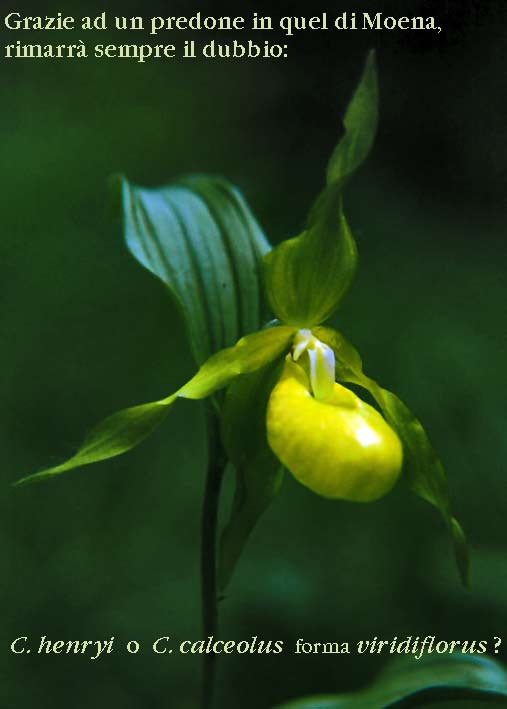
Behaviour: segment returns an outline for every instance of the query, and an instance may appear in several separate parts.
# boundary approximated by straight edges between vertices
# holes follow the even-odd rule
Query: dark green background
[[[159,283],[131,259],[107,207],[107,177],[118,170],[140,184],[158,185],[184,172],[222,173],[240,186],[273,243],[296,233],[322,183],[326,161],[340,133],[339,117],[357,79],[367,48],[377,45],[381,88],[381,127],[372,157],[347,190],[346,209],[361,251],[358,277],[334,322],[362,351],[367,371],[403,398],[424,422],[447,467],[454,509],[468,533],[472,551],[473,590],[461,589],[443,523],[436,512],[400,486],[381,502],[364,506],[322,500],[289,478],[252,538],[221,609],[223,638],[284,640],[287,651],[280,656],[229,656],[220,662],[218,707],[256,709],[304,693],[352,689],[367,684],[388,656],[295,656],[291,651],[294,640],[355,642],[359,639],[432,634],[447,640],[504,638],[507,609],[505,338],[506,312],[506,71],[504,2],[322,2],[318,10],[382,10],[388,14],[437,14],[443,33],[393,32],[303,33],[291,39],[287,61],[156,61],[142,65],[127,61],[0,61],[2,194],[0,258],[2,517],[0,532],[4,587],[2,635],[2,707],[51,707],[194,708],[198,696],[199,658],[154,656],[149,645],[162,634],[175,640],[201,638],[198,577],[199,517],[204,475],[203,418],[199,405],[183,402],[151,439],[130,455],[63,476],[54,482],[12,491],[8,485],[20,476],[69,456],[90,426],[110,411],[171,393],[193,370],[179,315]],[[312,15],[318,8],[288,3],[248,3],[109,3],[110,15],[247,14]],[[116,637],[116,653],[93,662],[81,656],[12,656],[8,644],[20,635],[70,640]],[[23,4],[22,13],[98,14],[103,4],[63,2],[52,6]],[[54,37],[0,32],[0,41],[74,41],[80,33]],[[122,35],[88,36],[88,43],[126,41]],[[123,647],[132,638],[142,643],[142,651],[130,657]]]

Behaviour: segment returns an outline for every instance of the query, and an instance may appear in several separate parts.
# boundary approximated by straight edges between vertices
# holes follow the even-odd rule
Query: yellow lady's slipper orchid
[[[277,457],[299,481],[315,492],[325,497],[362,502],[373,501],[383,496],[392,488],[400,473],[402,462],[402,447],[398,437],[380,414],[348,389],[334,382],[334,357],[330,349],[311,335],[308,330],[302,330],[296,338],[292,354],[287,356],[281,377],[270,395],[267,410],[267,436],[269,445]],[[308,356],[305,365],[296,363],[305,351]]]
[[[465,536],[457,520],[451,515],[444,470],[422,426],[400,399],[364,374],[360,356],[342,335],[323,325],[336,310],[353,279],[357,263],[357,248],[343,212],[342,191],[345,183],[367,156],[376,132],[378,91],[374,55],[370,53],[361,79],[343,118],[344,132],[328,163],[326,183],[309,213],[303,232],[272,249],[239,193],[224,180],[202,176],[187,177],[159,190],[141,188],[121,180],[126,243],[136,259],[169,287],[184,315],[195,360],[201,365],[193,377],[167,397],[116,412],[101,421],[87,435],[75,454],[60,464],[21,478],[16,485],[48,479],[72,469],[116,457],[141,444],[163,421],[178,398],[202,400],[227,387],[226,397],[215,397],[208,409],[209,460],[203,519],[203,546],[210,561],[206,566],[210,598],[214,595],[215,549],[218,497],[226,457],[235,467],[238,479],[230,520],[222,535],[218,565],[220,589],[224,589],[249,533],[279,488],[283,473],[281,463],[303,484],[324,497],[364,502],[376,500],[389,492],[400,474],[403,455],[406,481],[415,493],[439,509],[451,531],[460,572],[466,583],[468,569]],[[357,384],[369,391],[388,421],[351,391],[335,381],[335,375],[341,382]],[[263,318],[261,281],[275,326],[259,329]],[[274,383],[284,356],[282,376]]]

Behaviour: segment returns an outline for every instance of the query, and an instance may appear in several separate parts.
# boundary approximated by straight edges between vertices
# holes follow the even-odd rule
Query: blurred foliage
[[[394,706],[417,707],[435,703],[439,701],[455,702],[458,707],[468,700],[472,702],[478,699],[489,703],[493,701],[504,707],[507,703],[507,674],[503,666],[489,658],[457,653],[447,655],[421,657],[415,661],[409,657],[395,659],[390,661],[371,686],[356,692],[339,695],[323,695],[297,699],[280,705],[278,709],[383,709]]]
[[[379,134],[371,157],[346,194],[347,215],[358,241],[360,261],[357,277],[335,323],[362,351],[366,369],[405,400],[424,422],[447,468],[455,510],[467,532],[472,546],[472,592],[458,587],[441,519],[431,508],[400,489],[381,502],[364,507],[320,500],[290,478],[255,532],[221,609],[223,637],[281,639],[289,649],[298,637],[316,641],[433,634],[445,639],[491,639],[506,627],[506,455],[504,387],[506,282],[505,205],[506,124],[505,53],[500,40],[506,7],[500,2],[426,3],[413,0],[411,8],[442,16],[442,35],[403,33],[302,34],[292,39],[286,62],[164,62],[141,65],[117,62],[3,62],[0,86],[3,161],[0,317],[2,332],[1,422],[4,490],[0,533],[4,591],[2,704],[17,707],[160,707],[161,696],[178,709],[194,708],[198,691],[199,657],[153,655],[148,648],[156,637],[169,634],[177,640],[199,638],[198,545],[204,459],[202,412],[186,402],[149,441],[129,456],[71,474],[51,484],[12,491],[7,486],[21,474],[64,459],[96,420],[119,408],[158,397],[179,387],[194,370],[179,314],[156,279],[133,262],[106,210],[106,180],[119,170],[138,184],[158,185],[187,172],[213,172],[240,185],[271,241],[298,234],[313,197],[322,184],[322,166],[336,140],[338,118],[352,89],[369,42],[378,46],[381,99]],[[300,656],[288,650],[279,656],[229,656],[220,662],[220,707],[260,708],[296,696],[364,687],[385,662],[384,656]],[[121,650],[93,662],[81,656],[12,656],[7,645],[19,635],[60,639],[117,638],[118,646],[134,638],[146,646],[136,657]],[[238,14],[237,3],[207,1],[202,11]],[[74,2],[60,9],[85,14],[102,11],[98,2]],[[147,13],[132,0],[109,5],[109,12]],[[407,2],[376,3],[375,10],[407,15]],[[308,8],[283,1],[276,7],[279,14],[308,14]],[[267,3],[247,1],[240,11],[274,12]],[[167,14],[167,4],[153,1],[150,14]],[[41,14],[47,7],[24,4],[24,13]],[[171,6],[171,15],[189,11],[182,1]],[[346,1],[339,9],[359,9]]]

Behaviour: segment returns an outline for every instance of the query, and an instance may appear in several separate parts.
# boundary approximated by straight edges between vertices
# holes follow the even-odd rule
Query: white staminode
[[[310,384],[314,397],[319,400],[325,400],[331,397],[333,393],[335,380],[335,358],[333,350],[327,345],[316,338],[309,329],[300,329],[296,335],[292,355],[294,361],[296,361],[302,356],[304,352],[307,352],[309,360],[309,366]]]

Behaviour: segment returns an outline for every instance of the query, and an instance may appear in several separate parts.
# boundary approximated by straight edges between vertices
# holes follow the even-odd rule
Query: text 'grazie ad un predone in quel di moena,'
[[[440,34],[442,28],[435,16],[415,15],[392,16],[381,12],[361,12],[345,11],[334,14],[324,12],[314,15],[273,17],[255,12],[248,16],[212,16],[199,11],[185,16],[122,16],[110,15],[105,11],[95,16],[69,17],[60,12],[52,16],[29,16],[21,12],[13,11],[1,17],[3,60],[22,59],[128,59],[141,63],[156,59],[285,59],[289,56],[289,45],[278,39],[280,35],[285,38],[292,38],[303,32],[356,31],[432,31]],[[110,40],[112,32],[122,33],[124,41],[96,43],[89,41],[86,32],[107,32]],[[72,41],[56,42],[54,33],[72,33]],[[210,39],[209,32],[223,32],[223,40]],[[254,39],[244,39],[244,32],[255,35]],[[271,33],[276,33],[277,41],[271,41]]]

